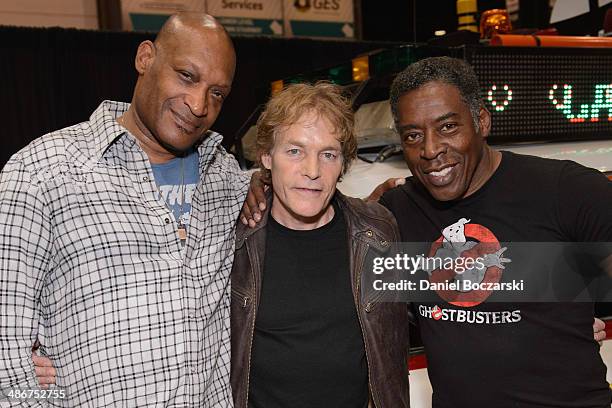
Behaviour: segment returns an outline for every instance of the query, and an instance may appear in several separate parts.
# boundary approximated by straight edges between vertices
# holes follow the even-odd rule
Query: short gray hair
[[[391,109],[396,127],[398,126],[398,105],[400,97],[408,92],[419,88],[431,82],[439,81],[456,87],[464,102],[468,105],[476,130],[479,130],[479,118],[480,110],[483,105],[480,95],[480,86],[475,72],[467,62],[459,59],[447,57],[431,57],[419,61],[410,65],[397,75],[390,88],[390,99]]]

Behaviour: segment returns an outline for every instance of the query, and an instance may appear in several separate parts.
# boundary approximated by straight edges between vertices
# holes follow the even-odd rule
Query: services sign
[[[207,0],[207,12],[216,17],[231,35],[275,35],[282,36],[284,32],[283,25],[283,8],[282,0]]]

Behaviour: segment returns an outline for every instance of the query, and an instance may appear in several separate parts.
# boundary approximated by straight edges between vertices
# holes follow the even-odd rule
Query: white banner
[[[198,11],[205,12],[206,8],[206,0],[164,0],[160,1],[146,0],[122,0],[122,20],[123,28],[129,30],[138,30],[157,31],[161,26],[168,16],[179,11]]]

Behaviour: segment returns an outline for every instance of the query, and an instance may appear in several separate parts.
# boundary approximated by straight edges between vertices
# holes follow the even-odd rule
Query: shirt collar
[[[222,135],[216,132],[209,130],[205,135],[201,143],[197,147],[198,152],[200,160],[199,159],[201,173],[203,173],[205,169],[213,160],[216,152],[223,139]]]
[[[125,113],[131,105],[129,103],[105,100],[97,108],[90,117],[90,124],[94,138],[94,149],[90,163],[92,166],[99,161],[110,146],[119,138],[124,135],[129,135],[133,138],[126,129],[119,124],[116,119]],[[200,167],[203,168],[211,163],[217,149],[223,139],[222,135],[216,132],[209,130],[205,135],[202,141],[197,147],[198,152],[200,159]]]
[[[130,105],[129,103],[104,100],[92,114],[89,121],[94,137],[94,150],[92,159],[96,161],[100,160],[103,155],[110,145],[119,137],[127,131],[119,124],[116,119],[127,111]]]

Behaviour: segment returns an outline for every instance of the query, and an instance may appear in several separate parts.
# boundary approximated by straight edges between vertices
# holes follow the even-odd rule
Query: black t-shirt
[[[471,307],[455,306],[441,299],[435,304],[414,304],[428,361],[429,376],[433,387],[433,404],[434,408],[461,407],[610,407],[610,391],[605,380],[606,368],[601,359],[592,331],[593,303],[484,303]],[[465,230],[465,235],[477,235],[487,229],[499,242],[612,242],[612,184],[600,173],[572,162],[552,160],[503,152],[501,165],[482,188],[467,198],[451,202],[435,201],[416,179],[408,178],[407,183],[386,193],[380,201],[396,216],[403,242],[432,242],[440,238],[442,230],[464,218],[472,225]]]
[[[255,324],[250,379],[249,406],[256,408],[315,407],[362,408],[368,405],[368,378],[364,344],[351,287],[347,227],[341,211],[335,206],[335,215],[329,223],[314,230],[301,231],[288,229],[277,222],[270,216],[267,227],[266,248],[261,296]]]

